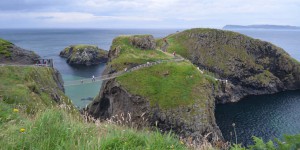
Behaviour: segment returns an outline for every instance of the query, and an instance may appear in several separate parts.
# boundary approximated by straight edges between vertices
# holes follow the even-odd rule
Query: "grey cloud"
[[[29,11],[44,10],[48,10],[66,7],[69,3],[73,3],[71,1],[65,0],[1,0],[0,3],[0,10],[3,11]]]

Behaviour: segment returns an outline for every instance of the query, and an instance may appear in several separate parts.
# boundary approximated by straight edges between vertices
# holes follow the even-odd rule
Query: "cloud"
[[[155,27],[159,26],[164,27],[193,27],[197,26],[220,27],[226,24],[255,24],[259,23],[270,24],[287,24],[300,26],[300,0],[263,0],[254,0],[245,2],[244,0],[163,0],[110,0],[46,0],[42,1],[38,0],[10,0],[10,1],[0,1],[0,19],[12,22],[16,22],[27,20],[29,26],[31,22],[40,21],[40,26],[48,26],[55,23],[58,25],[71,25],[69,26],[84,24],[84,26],[97,27],[110,27],[110,23],[117,22],[120,27],[126,26],[135,28],[136,26]],[[0,27],[4,27],[7,23],[0,22]]]

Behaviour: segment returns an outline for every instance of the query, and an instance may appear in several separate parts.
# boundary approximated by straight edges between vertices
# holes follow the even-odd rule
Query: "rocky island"
[[[67,47],[62,51],[60,52],[60,56],[66,58],[67,58],[67,63],[69,63],[71,65],[85,65],[87,66],[94,65],[107,62],[107,51],[101,49],[96,46],[90,45],[73,45]]]
[[[164,131],[173,131],[182,137],[192,137],[194,140],[201,139],[205,136],[213,143],[223,139],[220,131],[215,121],[214,113],[215,103],[235,102],[248,95],[254,95],[275,93],[280,91],[300,89],[300,63],[291,57],[282,49],[268,42],[259,40],[234,32],[211,29],[192,29],[172,34],[162,39],[158,39],[155,43],[153,37],[148,35],[144,36],[121,36],[114,39],[109,54],[109,58],[106,69],[103,74],[110,74],[135,67],[141,64],[165,60],[164,63],[130,72],[122,76],[103,82],[99,95],[87,108],[88,113],[96,118],[105,119],[110,119],[117,115],[124,114],[127,118],[129,113],[134,123],[138,124],[147,120],[148,125],[153,125],[158,127]],[[179,62],[171,61],[177,57],[182,57],[186,59]],[[152,46],[146,47],[140,45],[156,45],[154,49]],[[181,56],[169,55],[175,52]],[[146,42],[137,44],[136,40]],[[165,53],[160,49],[163,49],[170,53]]]
[[[300,88],[300,63],[292,57],[282,49],[270,43],[249,37],[235,32],[211,29],[191,29],[165,37],[170,45],[166,49],[170,53],[174,51],[192,62],[196,66],[209,72],[217,78],[229,80],[227,84],[222,86],[222,90],[218,90],[215,97],[218,103],[235,102],[248,95],[253,95],[270,94],[287,90],[295,90]]]

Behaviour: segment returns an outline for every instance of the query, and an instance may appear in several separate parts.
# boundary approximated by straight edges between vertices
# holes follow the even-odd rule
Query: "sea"
[[[300,105],[300,90],[279,93],[271,95],[253,96],[247,97],[236,103],[217,105],[215,110],[217,123],[221,130],[225,139],[229,141],[235,140],[235,134],[232,135],[233,131],[232,123],[236,123],[236,136],[239,143],[252,144],[251,136],[256,136],[261,137],[265,140],[271,140],[275,138],[282,138],[284,134],[300,134]],[[182,29],[0,29],[0,37],[12,42],[18,46],[28,50],[32,50],[38,54],[43,58],[49,58],[53,59],[55,68],[61,72],[64,81],[78,80],[88,78],[92,78],[92,76],[100,76],[105,68],[105,64],[100,64],[95,66],[85,67],[81,66],[79,67],[69,66],[64,58],[59,57],[59,53],[68,46],[78,44],[89,44],[96,45],[105,50],[109,50],[113,39],[120,35],[150,34],[157,38],[161,38],[173,33],[184,30]],[[232,30],[252,37],[270,42],[286,50],[291,56],[300,62],[300,30],[276,30],[245,29],[241,30]],[[65,87],[66,94],[78,108],[82,108],[89,104],[94,97],[98,95],[102,82],[96,82],[96,83]]]

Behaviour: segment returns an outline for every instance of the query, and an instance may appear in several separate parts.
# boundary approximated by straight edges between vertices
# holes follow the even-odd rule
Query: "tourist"
[[[93,74],[92,79],[92,81],[95,82],[95,76]]]

